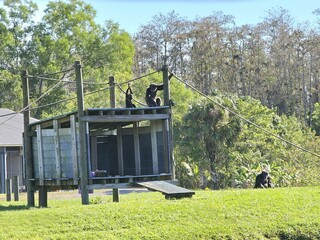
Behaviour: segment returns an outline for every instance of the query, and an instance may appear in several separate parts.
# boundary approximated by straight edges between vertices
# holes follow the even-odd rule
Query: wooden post
[[[122,130],[121,126],[117,126],[117,147],[118,153],[117,151],[118,157],[118,167],[119,175],[123,176],[124,174],[124,169],[123,152],[123,145]]]
[[[35,205],[34,190],[32,187],[31,180],[33,177],[33,169],[32,148],[32,139],[29,133],[30,116],[29,105],[29,87],[28,74],[27,70],[23,70],[25,71],[22,71],[22,83],[23,95],[23,99],[24,113],[23,111],[24,119],[24,154],[26,174],[26,178],[27,198],[27,203],[28,207],[34,207]]]
[[[114,77],[112,76],[109,77],[110,94],[110,108],[115,108],[116,104],[115,103],[116,96],[115,98],[115,84]]]
[[[119,202],[119,189],[117,188],[113,188],[113,202]]]
[[[6,147],[0,147],[0,152],[1,150],[0,154],[1,160],[0,158],[1,163],[0,168],[1,166],[0,176],[0,180],[1,184],[0,189],[0,193],[5,193],[6,183],[5,184],[6,174],[7,176],[6,171],[6,153],[7,155],[6,151]]]
[[[83,90],[82,71],[82,67],[80,61],[76,61],[75,63],[76,71],[76,75],[77,95],[78,115],[79,127],[79,131],[80,165],[80,184],[81,192],[82,204],[85,205],[89,204],[89,196],[87,187],[88,185],[88,170],[87,155],[86,132],[86,122],[82,121],[82,119],[81,119],[84,115],[84,107]]]
[[[168,67],[169,66],[165,65],[163,67],[163,74],[164,94],[164,105],[166,106],[170,106],[169,119],[168,118],[169,132],[169,147],[170,163],[171,169],[172,179],[175,179],[175,166],[173,150],[173,128],[172,115],[170,99],[170,89],[168,71]]]
[[[39,189],[39,207],[47,207],[47,187],[43,186],[40,186]]]
[[[156,127],[156,122],[154,121],[150,121],[151,133],[151,142],[152,160],[153,170],[153,174],[159,174],[158,153],[157,144]]]
[[[12,184],[11,179],[6,179],[6,199],[7,201],[11,201],[11,196]]]
[[[53,120],[54,138],[55,152],[56,170],[56,174],[57,184],[60,185],[61,183],[61,167],[60,144],[59,126],[58,120]]]
[[[14,201],[19,201],[19,176],[14,176],[13,179],[13,187],[12,185],[13,189],[14,197]]]
[[[74,184],[77,185],[78,185],[78,179],[79,175],[78,170],[78,164],[77,147],[76,130],[76,124],[75,115],[71,115],[70,118],[71,137],[72,153],[73,171],[73,173]]]
[[[169,66],[165,65],[163,67],[163,82],[164,98],[164,106],[170,106],[170,89],[168,73],[168,67]]]
[[[134,122],[133,125],[134,144],[135,162],[135,171],[136,175],[141,175],[141,168],[140,151],[139,134],[139,127],[138,122]]]
[[[162,132],[163,140],[164,162],[164,169],[165,173],[169,173],[170,171],[168,170],[172,168],[170,167],[169,166],[169,155],[170,143],[168,129],[168,120],[162,120]]]
[[[43,143],[41,125],[39,124],[36,125],[37,137],[37,142],[38,156],[38,160],[39,166],[38,164],[39,178],[39,184],[40,186],[44,185],[44,170],[43,153]]]

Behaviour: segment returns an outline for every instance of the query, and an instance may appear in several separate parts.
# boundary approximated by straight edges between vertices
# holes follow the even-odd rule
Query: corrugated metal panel
[[[23,114],[15,113],[15,112],[8,109],[1,109],[0,107],[0,146],[22,146],[22,134],[24,130],[23,119]],[[38,120],[31,117],[30,122],[34,122]]]
[[[54,134],[54,129],[41,129],[42,147],[42,155],[44,179],[55,179],[57,176],[56,159],[55,155]],[[60,165],[61,173],[59,173],[61,178],[75,178],[73,170],[74,169],[72,151],[72,142],[71,131],[70,127],[65,129],[59,129],[59,147]],[[37,136],[32,137],[33,147],[34,178],[40,178],[39,165],[39,159],[38,154],[39,148],[37,140]],[[78,139],[77,140],[77,144],[79,144]]]

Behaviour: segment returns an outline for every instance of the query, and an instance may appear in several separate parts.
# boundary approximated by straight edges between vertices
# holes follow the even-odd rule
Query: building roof
[[[8,109],[1,109],[0,107],[0,147],[21,146],[23,145],[22,134],[24,130],[24,123],[23,114],[19,113],[15,113],[15,112]],[[30,122],[34,122],[38,119],[32,118],[31,117]]]

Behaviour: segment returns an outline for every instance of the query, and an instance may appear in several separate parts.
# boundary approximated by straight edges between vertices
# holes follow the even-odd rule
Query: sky
[[[160,13],[165,14],[174,10],[180,17],[184,17],[188,20],[192,20],[198,17],[206,17],[216,11],[220,11],[227,15],[231,15],[235,17],[235,21],[237,26],[248,24],[254,25],[262,21],[267,16],[267,12],[275,8],[281,7],[289,11],[296,23],[302,23],[308,21],[312,23],[316,23],[316,16],[312,13],[315,9],[320,8],[320,0],[83,0],[88,3],[97,11],[96,23],[103,24],[107,19],[119,23],[120,27],[131,34],[137,33],[140,26],[149,23],[152,19],[152,17]],[[48,2],[48,0],[34,0],[42,10]],[[0,0],[1,7],[3,0]]]
[[[164,14],[174,10],[180,17],[184,17],[189,20],[193,20],[197,17],[203,17],[208,16],[215,11],[221,11],[225,14],[235,16],[236,25],[240,26],[246,24],[256,24],[263,21],[267,14],[268,10],[275,8],[281,7],[287,10],[297,23],[308,21],[315,23],[317,18],[312,12],[316,9],[320,7],[320,0],[86,0],[86,2],[91,4],[97,12],[97,22],[102,23],[108,19],[118,22],[120,26],[131,34],[136,33],[141,25],[146,24],[152,20],[152,17],[160,13]]]

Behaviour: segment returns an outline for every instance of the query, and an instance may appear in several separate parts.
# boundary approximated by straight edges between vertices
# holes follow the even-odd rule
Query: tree
[[[179,142],[181,143],[180,147],[191,163],[196,163],[202,173],[208,177],[209,181],[209,186],[215,189],[226,187],[228,184],[225,175],[227,172],[229,162],[225,155],[228,151],[228,149],[235,141],[241,130],[241,125],[239,119],[232,115],[226,110],[214,105],[215,104],[211,102],[206,104],[205,103],[195,104],[189,109],[183,120],[179,133]],[[215,101],[226,104],[233,109],[233,102],[227,99],[220,99],[215,96]]]
[[[103,27],[94,23],[95,11],[91,5],[87,4],[80,0],[59,1],[49,2],[40,21],[36,22],[32,19],[36,14],[37,6],[31,1],[5,1],[6,8],[1,9],[0,30],[1,40],[0,47],[1,53],[0,68],[16,74],[19,79],[21,70],[28,70],[30,83],[31,102],[49,91],[43,98],[35,103],[32,107],[36,109],[31,115],[37,118],[41,118],[64,113],[76,109],[75,101],[66,100],[75,96],[74,69],[74,62],[79,59],[84,67],[85,92],[96,91],[104,84],[108,84],[108,76],[113,75],[120,80],[130,78],[132,73],[131,69],[134,53],[134,47],[129,34],[120,29],[119,25],[108,20]],[[87,96],[87,103],[97,106],[106,106],[107,97],[96,94]],[[59,100],[60,104],[51,105]],[[54,87],[58,81],[62,82]]]
[[[186,35],[187,24],[186,21],[173,11],[166,15],[160,14],[154,16],[151,22],[140,27],[139,32],[134,36],[134,40],[136,48],[135,65],[135,74],[140,75],[147,72],[150,69],[160,69],[164,63],[168,65],[172,71],[182,73],[185,66],[184,57],[184,46],[187,40]]]
[[[6,70],[0,70],[0,91],[1,95],[0,100],[0,104],[1,108],[5,108],[12,109],[16,111],[22,110],[21,109],[22,96],[21,85],[21,79],[19,75],[15,75]]]

